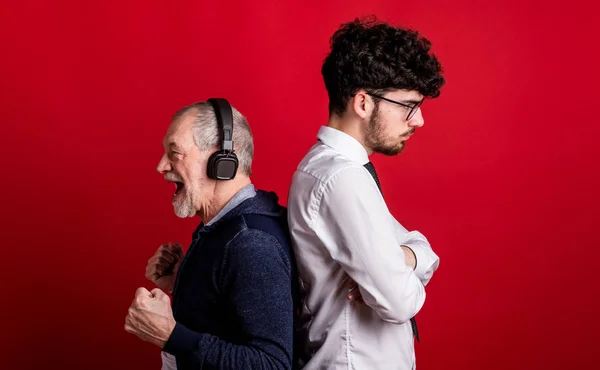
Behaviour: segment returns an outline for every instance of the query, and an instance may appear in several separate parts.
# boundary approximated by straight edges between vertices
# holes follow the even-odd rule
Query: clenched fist
[[[162,244],[155,253],[148,261],[145,276],[154,283],[161,289],[170,293],[173,291],[176,276],[183,257],[183,251],[181,245],[178,243],[170,243],[166,244]]]
[[[169,296],[159,289],[153,289],[151,292],[144,288],[138,288],[125,320],[125,330],[130,333],[137,335],[140,339],[147,341],[163,348],[176,325],[171,308]]]

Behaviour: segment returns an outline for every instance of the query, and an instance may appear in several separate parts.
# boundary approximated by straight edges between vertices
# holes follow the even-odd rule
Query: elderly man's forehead
[[[188,112],[177,118],[172,121],[163,140],[163,146],[172,148],[185,146],[193,142],[193,134],[192,129],[196,119],[196,115],[192,112]]]

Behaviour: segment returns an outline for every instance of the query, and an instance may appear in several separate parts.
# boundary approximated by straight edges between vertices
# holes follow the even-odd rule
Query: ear
[[[351,100],[350,103],[353,112],[361,118],[364,119],[370,116],[374,108],[373,100],[371,98],[366,92],[367,91],[360,89],[354,96]]]

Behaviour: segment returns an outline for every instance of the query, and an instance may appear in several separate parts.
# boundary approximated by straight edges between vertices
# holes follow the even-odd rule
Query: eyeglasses
[[[380,99],[399,105],[409,109],[408,114],[406,120],[408,121],[412,119],[416,113],[418,109],[422,104],[424,102],[424,98],[420,101],[413,105],[411,105],[395,101],[376,94],[371,93],[367,92],[367,94]]]

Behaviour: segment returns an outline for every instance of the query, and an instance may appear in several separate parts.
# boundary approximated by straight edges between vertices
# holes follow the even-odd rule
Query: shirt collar
[[[246,200],[255,196],[256,192],[255,188],[253,184],[248,184],[239,191],[223,208],[217,215],[206,224],[207,227],[213,224],[223,217],[226,214],[234,208]]]
[[[365,148],[353,137],[337,129],[326,126],[322,126],[319,131],[317,137],[322,143],[337,151],[351,160],[359,163],[363,165],[369,162],[368,154]]]

